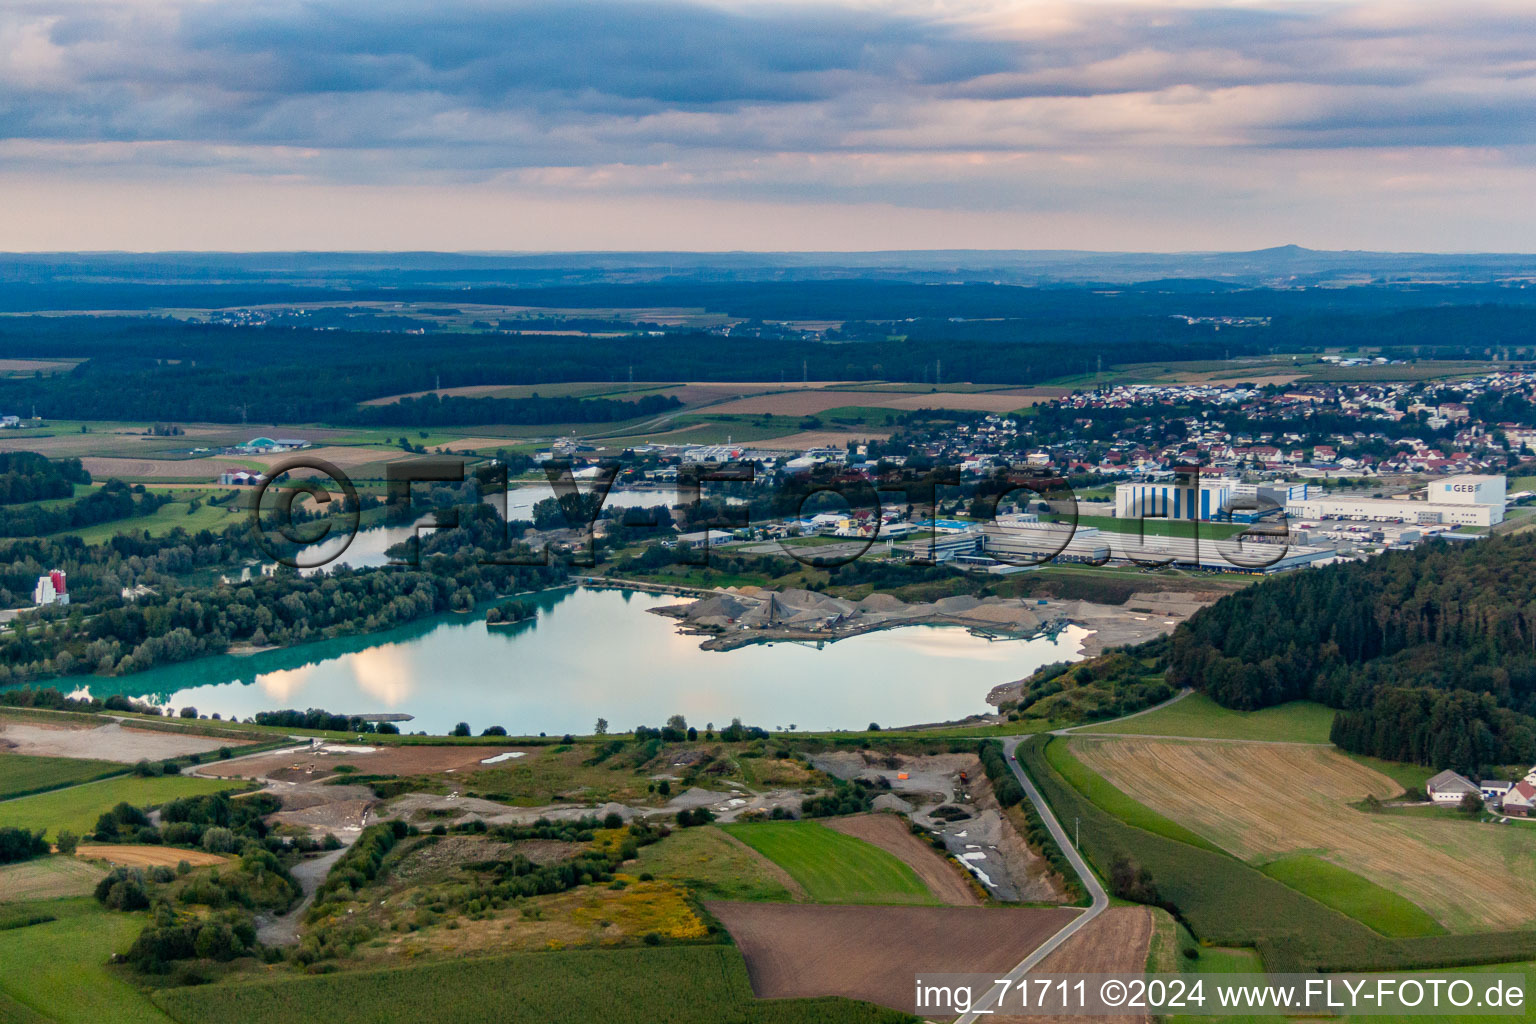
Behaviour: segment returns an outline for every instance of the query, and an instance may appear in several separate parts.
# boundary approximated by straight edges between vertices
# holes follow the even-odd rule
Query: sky
[[[1536,252],[1536,2],[1357,0],[828,0],[819,3],[598,0],[4,0],[0,15],[0,250],[650,250],[1084,249],[1169,251],[1258,248],[1291,242],[1316,248]]]

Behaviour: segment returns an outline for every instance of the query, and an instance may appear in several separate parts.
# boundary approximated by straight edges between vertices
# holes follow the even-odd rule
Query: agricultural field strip
[[[1011,983],[1016,983],[1057,949],[1106,910],[1109,905],[1109,897],[1099,880],[1073,845],[1047,802],[1024,771],[1015,754],[1020,738],[1013,737],[1003,740],[1004,754],[1010,769],[1090,895],[1090,906],[1044,942],[1004,976]],[[957,1018],[956,1024],[973,1024],[990,1011],[997,998],[995,987],[970,1011]]]
[[[1348,805],[1369,795],[1384,799],[1397,795],[1400,787],[1387,777],[1330,750],[1293,744],[1171,741],[1129,736],[1112,738],[1072,737],[1071,750],[1082,762],[1138,801],[1182,824],[1251,864],[1293,853],[1320,851],[1327,859],[1411,900],[1453,931],[1522,928],[1536,915],[1536,860],[1517,830],[1467,822],[1366,814]]]

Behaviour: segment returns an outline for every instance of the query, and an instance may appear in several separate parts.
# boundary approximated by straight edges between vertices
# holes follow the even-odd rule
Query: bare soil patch
[[[269,824],[306,829],[315,837],[332,834],[345,843],[350,843],[370,821],[373,810],[379,802],[368,787],[354,785],[298,784],[275,782],[266,791],[282,799],[282,810],[268,817]]]
[[[26,723],[0,717],[0,742],[14,753],[45,756],[84,758],[132,764],[142,759],[160,760],[196,753],[202,754],[227,746],[234,748],[241,745],[240,741],[164,731],[130,728],[115,722],[97,727]]]
[[[890,853],[911,867],[940,901],[951,906],[979,906],[982,902],[969,882],[958,870],[926,843],[913,834],[902,819],[892,814],[871,814],[829,819],[824,822],[828,827],[868,842]]]
[[[1050,954],[1030,972],[1030,976],[1088,973],[1140,973],[1144,971],[1153,929],[1152,915],[1148,908],[1137,906],[1110,907]],[[1061,1017],[1033,1015],[1019,1016],[989,1016],[993,1024],[1055,1024]],[[1143,1013],[1092,1018],[1098,1024],[1146,1024],[1151,1018]]]
[[[104,860],[114,864],[130,867],[175,866],[184,860],[195,866],[202,866],[226,863],[230,858],[208,852],[161,846],[102,844],[98,845],[79,845],[76,850],[76,856],[84,860]]]
[[[973,754],[908,755],[878,754],[855,751],[834,751],[813,755],[812,765],[842,779],[860,778],[888,783],[891,791],[877,798],[877,808],[894,798],[903,801],[913,821],[941,835],[950,853],[963,862],[994,898],[1007,902],[1059,902],[1064,898],[1059,881],[1047,862],[1024,840],[1011,814],[1006,814],[997,802],[978,760]],[[932,814],[942,805],[970,812],[967,818],[941,818]]]
[[[913,1012],[913,972],[977,973],[1009,970],[1080,911],[1054,908],[902,907],[826,906],[760,903],[705,903],[706,909],[725,925],[745,957],[753,990],[759,998],[845,996]]]
[[[272,778],[298,782],[318,780],[335,774],[337,765],[352,765],[361,774],[406,776],[461,773],[480,769],[482,760],[508,753],[521,753],[522,757],[509,759],[501,763],[524,762],[538,756],[544,748],[504,746],[378,746],[366,751],[347,748],[353,745],[303,745],[260,755],[203,766],[201,773],[219,777]]]

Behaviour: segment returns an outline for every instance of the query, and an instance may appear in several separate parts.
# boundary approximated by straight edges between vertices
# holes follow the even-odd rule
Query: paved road
[[[1090,906],[1082,913],[1031,953],[1005,976],[1009,982],[1017,983],[1047,956],[1103,912],[1109,905],[1108,894],[1074,846],[1042,796],[1023,770],[1014,753],[1022,736],[1003,739],[1005,754],[1010,768],[1053,837],[1082,881],[1091,898]],[[988,994],[969,1012],[959,1017],[956,1024],[973,1024],[990,1010],[998,990],[995,986],[988,990]]]

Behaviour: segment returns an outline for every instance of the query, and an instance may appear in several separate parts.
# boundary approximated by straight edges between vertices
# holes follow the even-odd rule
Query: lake
[[[700,650],[700,637],[680,635],[673,620],[646,611],[680,598],[629,591],[568,588],[534,595],[538,618],[508,627],[489,627],[478,613],[443,616],[388,632],[313,643],[247,656],[219,656],[115,678],[82,676],[43,683],[100,697],[117,693],[241,719],[262,710],[320,708],[339,714],[406,713],[416,717],[401,730],[443,733],[465,720],[475,732],[499,724],[514,734],[590,733],[601,716],[618,732],[640,724],[659,725],[672,713],[684,714],[692,725],[725,724],[733,717],[767,728],[862,729],[872,721],[888,726],[952,720],[988,710],[984,699],[992,686],[1023,677],[1046,663],[1078,659],[1085,631],[1071,626],[1060,637],[990,641],[953,626],[906,626],[823,644],[780,642],[717,652]]]

